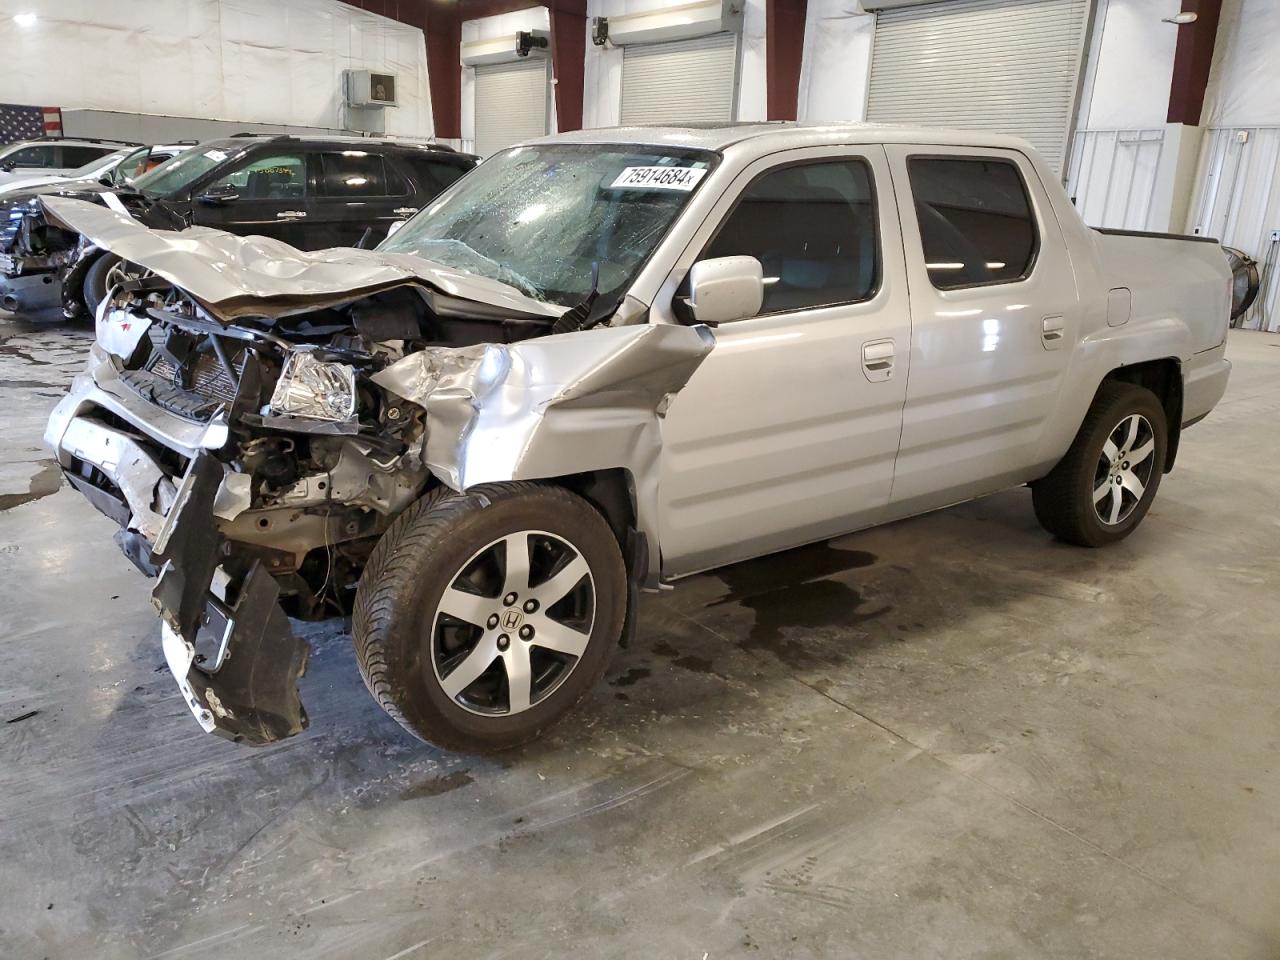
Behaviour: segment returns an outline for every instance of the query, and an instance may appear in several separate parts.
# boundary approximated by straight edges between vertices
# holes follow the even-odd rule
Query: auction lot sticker
[[[666,166],[639,166],[625,168],[611,184],[611,188],[634,189],[661,189],[688,192],[693,190],[707,171],[703,168]]]

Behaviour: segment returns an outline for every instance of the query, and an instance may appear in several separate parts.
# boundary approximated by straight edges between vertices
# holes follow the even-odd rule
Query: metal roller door
[[[631,44],[624,47],[621,118],[623,125],[731,122],[733,118],[737,56],[737,34],[725,32],[690,39],[648,44]]]
[[[1011,134],[1027,139],[1061,172],[1077,96],[1089,11],[1089,0],[948,0],[939,3],[878,12],[866,117],[872,121],[930,125]]]
[[[485,157],[522,140],[546,135],[548,131],[548,91],[549,83],[548,60],[540,56],[494,64],[483,64],[475,66],[475,151]]]

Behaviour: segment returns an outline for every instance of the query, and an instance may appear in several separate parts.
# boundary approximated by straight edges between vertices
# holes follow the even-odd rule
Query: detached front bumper
[[[112,378],[115,366],[98,354],[51,415],[45,438],[70,481],[98,509],[121,525],[118,537],[127,556],[157,581],[151,598],[162,618],[164,655],[187,704],[204,729],[243,743],[264,744],[302,732],[308,722],[296,688],[306,668],[310,645],[295,636],[279,601],[279,586],[257,556],[221,535],[216,511],[225,511],[229,501],[248,501],[242,475],[229,472],[214,455],[230,438],[226,422],[192,423],[145,403]]]

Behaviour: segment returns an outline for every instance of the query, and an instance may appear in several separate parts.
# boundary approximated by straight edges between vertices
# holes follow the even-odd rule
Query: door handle
[[[1064,340],[1064,318],[1060,315],[1053,315],[1042,318],[1042,343],[1045,349],[1052,350],[1060,348]]]
[[[291,210],[278,212],[276,215],[276,219],[287,219],[291,220],[304,218],[308,215],[305,211]]]
[[[401,208],[396,208],[392,211],[394,215],[408,217],[418,212],[419,208],[415,207],[399,207]]]
[[[862,363],[865,377],[872,382],[881,382],[890,379],[892,375],[896,356],[895,344],[892,338],[865,342],[862,347]]]

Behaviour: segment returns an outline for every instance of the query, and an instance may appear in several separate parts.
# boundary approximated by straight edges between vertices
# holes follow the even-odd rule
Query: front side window
[[[234,186],[243,198],[258,200],[285,200],[302,199],[306,194],[306,164],[303,156],[295,153],[258,157],[211,184],[209,190],[228,185]]]
[[[1029,275],[1038,249],[1038,235],[1026,188],[1015,163],[995,158],[909,158],[908,167],[927,272],[934,287],[943,290],[1016,281]]]
[[[151,170],[137,177],[132,186],[146,196],[154,198],[169,197],[183,190],[246,147],[245,141],[226,140],[207,142],[180,153]]]
[[[382,157],[363,151],[350,150],[320,153],[321,180],[320,189],[322,196],[344,199],[389,196],[387,175]]]
[[[17,167],[38,168],[53,168],[55,164],[54,145],[41,145],[24,148],[8,154],[0,161],[5,165],[12,165]]]
[[[705,151],[642,145],[548,144],[513,148],[493,156],[463,178],[378,248],[384,251],[409,254],[506,283],[534,299],[569,307],[582,302],[591,290],[593,268],[598,268],[598,299],[592,317],[610,313],[717,160],[716,155]]]
[[[864,160],[845,159],[787,166],[761,175],[746,188],[737,204],[704,254],[703,259],[740,255],[754,256],[763,266],[765,289],[762,314],[862,301],[873,296],[878,280],[878,238],[871,173]]]

